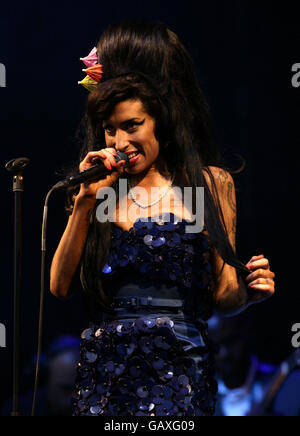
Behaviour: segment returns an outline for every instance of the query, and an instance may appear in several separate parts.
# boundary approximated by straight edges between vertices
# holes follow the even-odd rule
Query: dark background
[[[22,369],[29,367],[32,356],[36,352],[40,282],[40,239],[43,204],[46,193],[57,180],[55,172],[62,165],[68,165],[77,155],[74,134],[84,110],[87,91],[76,84],[84,75],[79,58],[88,54],[95,45],[102,31],[112,22],[127,17],[145,17],[160,19],[179,35],[195,59],[201,84],[212,109],[220,143],[223,148],[241,153],[248,163],[242,175],[235,176],[238,200],[238,252],[242,261],[247,263],[253,255],[263,254],[270,260],[271,268],[276,274],[277,292],[273,299],[249,309],[249,316],[253,321],[254,350],[263,359],[272,363],[279,363],[291,353],[291,326],[300,321],[298,277],[298,188],[297,153],[299,146],[298,114],[300,99],[300,88],[296,89],[291,86],[292,65],[300,61],[298,16],[295,1],[286,2],[233,0],[187,1],[176,4],[172,1],[146,2],[118,1],[112,2],[61,2],[59,6],[50,1],[36,2],[29,1],[0,8],[0,62],[6,65],[8,87],[0,89],[1,134],[1,263],[0,322],[7,326],[7,349],[0,349],[0,402],[10,395],[12,383],[12,368],[13,254],[13,205],[12,178],[3,167],[12,158],[25,156],[32,160],[25,173],[25,192],[23,198],[23,231],[22,336]],[[47,275],[47,293],[45,307],[44,348],[58,335],[69,333],[77,335],[88,325],[88,319],[82,308],[82,296],[78,295],[65,302],[58,301],[50,294]],[[50,202],[48,233],[47,269],[68,219],[63,211],[64,195],[57,192]],[[33,381],[28,372],[23,383],[23,389],[31,388]]]

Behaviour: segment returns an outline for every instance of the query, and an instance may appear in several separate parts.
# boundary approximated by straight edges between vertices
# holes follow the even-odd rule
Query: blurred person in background
[[[77,362],[80,356],[80,339],[74,336],[69,335],[65,335],[57,338],[53,341],[46,352],[41,359],[41,363],[40,384],[37,397],[36,416],[71,416],[72,412],[72,403],[71,399],[74,394],[74,388]],[[30,417],[33,397],[33,389],[20,394],[20,407],[21,415]],[[6,416],[10,415],[12,408],[12,401],[10,398],[0,409],[0,416]],[[36,357],[35,355],[32,362],[27,368],[25,377],[34,379],[34,374],[36,362]]]
[[[215,345],[216,353],[216,366],[218,386],[218,393],[216,411],[216,416],[300,416],[300,349],[295,351],[285,362],[278,366],[260,361],[251,351],[251,343],[253,343],[251,324],[244,315],[230,318],[224,318],[216,314],[209,320],[209,329],[210,337]]]

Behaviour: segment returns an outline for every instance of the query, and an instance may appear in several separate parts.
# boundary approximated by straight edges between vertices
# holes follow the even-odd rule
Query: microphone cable
[[[40,287],[40,299],[39,318],[38,337],[37,356],[35,376],[34,390],[32,407],[31,416],[35,416],[36,406],[38,391],[39,377],[42,348],[43,319],[44,304],[45,290],[45,270],[46,248],[46,233],[47,227],[48,209],[48,205],[51,194],[56,190],[56,187],[52,187],[48,193],[45,200],[43,212],[42,230],[41,243],[41,258]]]

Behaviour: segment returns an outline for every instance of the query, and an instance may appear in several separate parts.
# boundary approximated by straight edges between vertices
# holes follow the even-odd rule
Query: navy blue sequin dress
[[[214,360],[207,334],[207,319],[212,315],[212,298],[213,286],[211,261],[212,249],[208,236],[204,233],[187,233],[184,227],[193,223],[178,218],[171,213],[158,216],[155,221],[150,216],[146,221],[139,218],[128,232],[112,223],[111,246],[108,260],[102,272],[103,288],[113,296],[114,315],[104,314],[98,324],[93,323],[82,333],[81,358],[77,368],[76,395],[74,402],[74,416],[212,416],[214,412],[217,384],[214,378]]]

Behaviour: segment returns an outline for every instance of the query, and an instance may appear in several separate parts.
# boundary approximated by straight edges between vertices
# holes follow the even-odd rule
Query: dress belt
[[[133,308],[146,307],[151,307],[172,308],[182,308],[184,304],[183,300],[175,299],[169,299],[153,298],[149,296],[147,297],[141,297],[138,296],[134,297],[117,297],[114,299],[113,306],[115,308],[128,308],[135,307]]]

